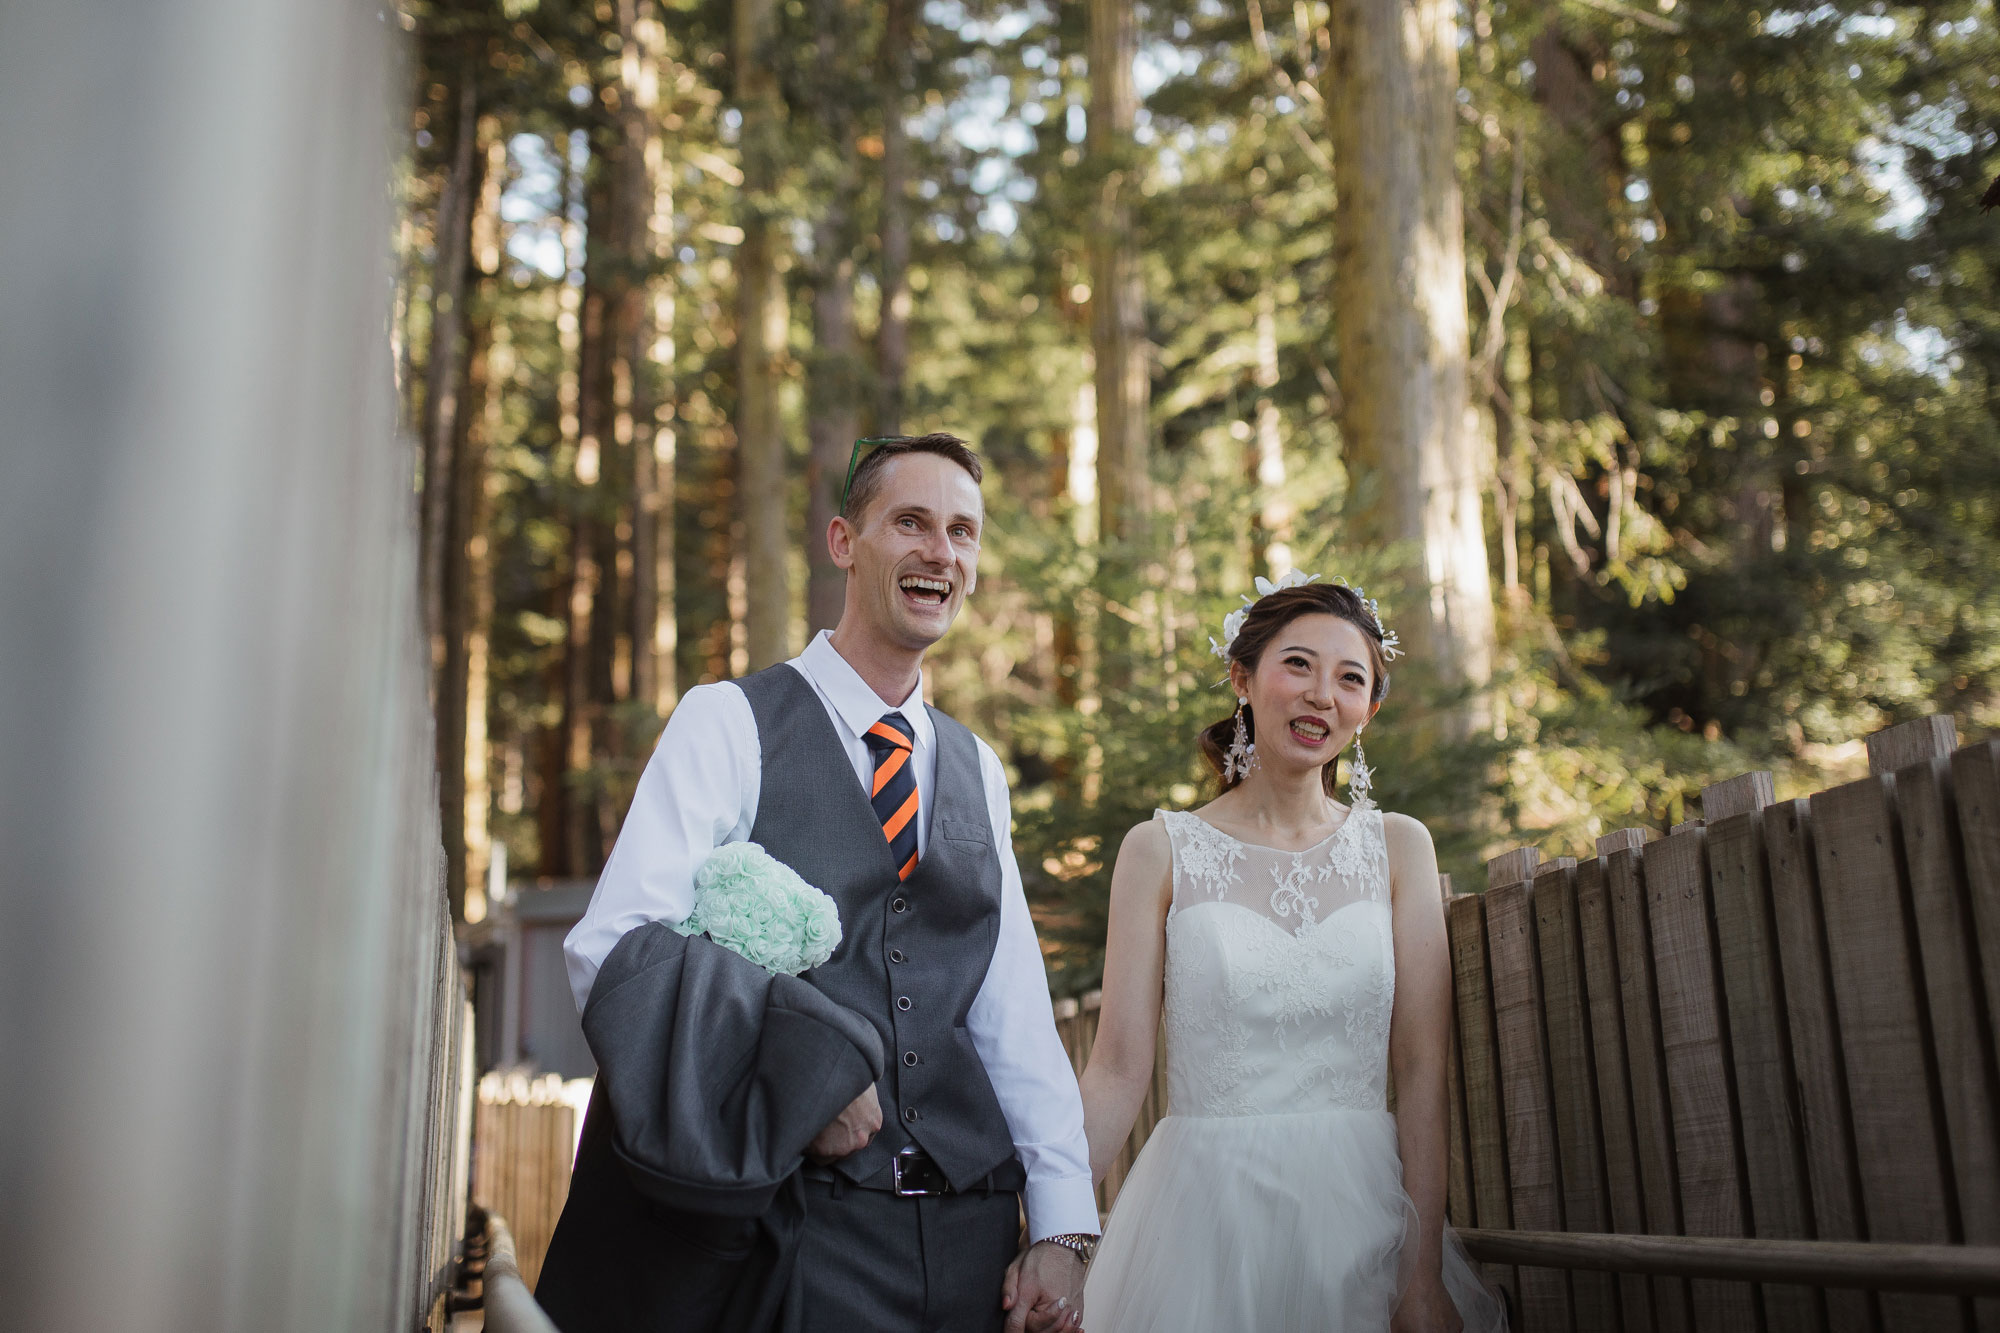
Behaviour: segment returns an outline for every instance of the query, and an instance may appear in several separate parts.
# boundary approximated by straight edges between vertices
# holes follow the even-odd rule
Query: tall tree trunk
[[[1396,5],[1334,0],[1325,96],[1331,115],[1337,197],[1334,300],[1337,311],[1344,443],[1350,481],[1350,522],[1356,538],[1413,544],[1427,595],[1422,604],[1403,608],[1395,621],[1408,647],[1448,683],[1483,685],[1490,676],[1495,632],[1480,495],[1494,468],[1490,447],[1467,423],[1469,358],[1461,197],[1454,162],[1457,49],[1453,6],[1445,0],[1412,0]],[[1451,722],[1454,732],[1478,725],[1485,710],[1476,706]]]
[[[560,701],[557,723],[542,748],[540,796],[541,874],[550,876],[582,874],[588,871],[572,774],[588,761],[589,747],[586,703],[588,627],[597,584],[585,499],[598,474],[597,439],[584,436],[582,423],[590,377],[585,372],[582,209],[583,169],[573,143],[566,138],[562,146],[566,164],[565,207],[561,236],[566,266],[565,280],[558,290],[558,388],[560,456],[567,458],[575,493],[566,497],[571,525],[565,574],[552,611],[565,625],[564,649],[551,666],[550,697]]]
[[[908,278],[910,245],[909,148],[905,117],[912,78],[911,0],[884,0],[880,79],[882,91],[883,140],[880,231],[880,276],[881,310],[876,341],[877,378],[875,434],[901,434],[912,298]]]
[[[1255,490],[1256,506],[1251,525],[1252,565],[1264,567],[1274,580],[1293,568],[1291,547],[1293,508],[1286,490],[1287,470],[1282,444],[1280,415],[1272,395],[1279,378],[1274,297],[1267,287],[1258,293],[1255,323],[1256,358],[1255,379],[1259,394],[1247,470]]]
[[[571,553],[573,577],[568,628],[569,762],[572,781],[571,851],[576,873],[591,874],[601,865],[603,845],[601,798],[588,774],[605,748],[617,597],[614,538],[605,517],[612,507],[610,478],[617,474],[607,441],[611,422],[610,367],[614,342],[611,303],[605,280],[615,266],[594,258],[611,247],[606,232],[613,216],[606,179],[598,178],[587,191],[580,343],[577,358],[579,389],[578,441]]]
[[[776,76],[771,64],[776,31],[776,0],[737,0],[734,17],[737,104],[741,112],[743,238],[738,251],[738,393],[736,428],[739,457],[738,496],[743,517],[748,667],[754,671],[790,656],[785,446],[782,432],[780,393],[786,370],[789,311],[781,258],[784,234],[773,211],[782,155],[782,110]]]
[[[1096,195],[1091,222],[1091,302],[1098,445],[1098,493],[1101,538],[1109,543],[1137,539],[1151,508],[1148,438],[1149,378],[1142,278],[1133,220],[1133,201],[1138,191],[1133,134],[1138,104],[1133,79],[1135,15],[1127,0],[1089,0],[1088,58],[1091,93],[1085,146],[1096,173]]]
[[[421,608],[436,670],[441,655],[442,605],[452,484],[451,448],[457,432],[458,407],[463,367],[459,349],[464,326],[468,237],[480,163],[475,153],[477,98],[476,63],[468,53],[460,78],[453,160],[440,196],[435,223],[432,321],[423,422],[423,496],[420,512]]]
[[[673,543],[674,431],[670,385],[673,367],[675,298],[670,257],[673,246],[673,183],[667,167],[661,89],[669,74],[665,31],[653,0],[621,0],[621,80],[627,109],[621,120],[626,152],[635,155],[635,293],[640,309],[631,331],[627,358],[632,379],[633,459],[632,556],[632,698],[649,703],[661,717],[671,710],[676,697]]]
[[[863,374],[854,317],[855,186],[859,164],[848,79],[841,77],[842,50],[848,46],[853,26],[847,0],[814,0],[820,100],[816,118],[842,167],[814,229],[813,348],[807,372],[809,457],[807,471],[808,499],[806,542],[809,573],[807,607],[809,632],[834,628],[843,608],[846,575],[831,561],[825,532],[837,510],[847,461],[858,433]]]
[[[456,919],[479,920],[484,914],[483,878],[487,863],[487,809],[491,794],[486,779],[487,644],[492,615],[492,590],[487,528],[488,455],[499,418],[500,389],[495,386],[495,343],[505,337],[505,324],[493,318],[500,259],[500,199],[505,176],[506,146],[498,118],[484,115],[478,121],[482,181],[469,232],[471,258],[482,298],[473,314],[460,429],[455,449],[443,600],[444,665],[438,691],[437,758],[440,792],[440,827],[446,854],[447,892]]]

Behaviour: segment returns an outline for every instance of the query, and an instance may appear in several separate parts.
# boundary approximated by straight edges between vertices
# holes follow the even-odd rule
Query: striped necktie
[[[862,735],[873,756],[874,766],[871,787],[871,802],[890,847],[900,880],[907,880],[918,863],[917,822],[919,795],[912,762],[915,730],[900,712],[889,712]]]

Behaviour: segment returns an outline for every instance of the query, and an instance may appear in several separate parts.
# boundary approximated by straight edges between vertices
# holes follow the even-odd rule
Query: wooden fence
[[[1583,864],[1522,849],[1493,860],[1484,895],[1454,897],[1447,907],[1457,1015],[1451,1075],[1450,1215],[1491,1276],[1514,1293],[1519,1330],[1888,1330],[2000,1330],[2000,1057],[1991,1016],[2000,1009],[2000,740],[1957,750],[1949,719],[1929,718],[1870,738],[1870,777],[1800,800],[1775,802],[1769,774],[1751,774],[1705,789],[1702,816],[1661,839],[1642,829],[1609,834]],[[1719,1244],[1637,1238],[1730,1238]]]
[[[505,1219],[519,1277],[532,1291],[567,1195],[588,1080],[575,1080],[566,1085],[556,1074],[530,1079],[519,1074],[488,1073],[480,1081],[474,1140],[472,1198],[490,1213]]]

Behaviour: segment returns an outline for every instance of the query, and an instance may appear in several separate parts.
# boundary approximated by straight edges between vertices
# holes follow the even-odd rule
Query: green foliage
[[[1480,887],[1483,857],[1521,841],[1580,856],[1609,828],[1687,819],[1704,782],[1765,766],[1792,792],[1844,775],[1855,738],[1883,724],[1944,707],[1973,735],[2000,722],[2000,275],[1992,258],[1999,224],[1973,205],[2000,162],[2000,33],[1992,0],[1760,10],[1714,0],[1663,6],[1465,0],[1459,102],[1476,408],[1496,451],[1492,534],[1503,631],[1481,739],[1443,745],[1431,721],[1458,702],[1406,661],[1368,744],[1383,804],[1425,819],[1460,887]],[[1212,791],[1193,737],[1225,710],[1206,640],[1260,567],[1257,525],[1274,498],[1288,503],[1295,564],[1371,585],[1390,615],[1415,603],[1406,553],[1354,549],[1339,519],[1356,502],[1342,460],[1337,322],[1370,313],[1330,308],[1335,208],[1317,83],[1329,55],[1324,5],[1148,5],[1141,10],[1141,130],[1117,164],[1138,178],[1159,525],[1128,553],[1102,548],[1087,487],[1090,193],[1083,5],[933,0],[918,11],[913,83],[902,104],[912,138],[911,353],[904,428],[957,430],[988,457],[990,520],[980,589],[928,668],[936,697],[992,741],[1015,773],[1016,843],[1060,988],[1092,982],[1118,842],[1157,805],[1192,806]],[[537,808],[564,784],[597,792],[611,828],[659,721],[646,703],[613,697],[595,721],[591,762],[572,766],[559,751],[574,532],[595,522],[612,557],[631,498],[619,478],[579,491],[564,441],[559,293],[596,261],[575,252],[554,277],[522,258],[570,218],[587,226],[617,56],[606,10],[577,0],[490,4],[410,4],[417,36],[404,329],[416,415],[428,327],[429,221],[453,138],[450,84],[470,48],[481,56],[482,104],[509,136],[509,254],[476,315],[511,335],[495,446],[493,700],[500,835],[533,864]],[[674,355],[652,372],[675,406],[678,676],[683,685],[732,674],[734,287],[728,3],[688,0],[663,6],[678,73],[661,112],[672,117],[673,239],[655,260],[675,285]],[[789,109],[773,211],[794,221],[792,350],[805,374],[818,374],[806,296],[832,260],[853,259],[863,342],[879,320],[879,135],[891,105],[877,70],[880,7],[803,0],[782,9],[774,60]],[[1253,438],[1263,403],[1276,412],[1288,475],[1276,497],[1250,479]],[[839,254],[820,253],[815,227],[837,197],[854,208]],[[803,471],[804,393],[786,408]],[[1260,313],[1275,342],[1275,375],[1259,365]],[[873,366],[854,364],[855,391],[871,403]]]

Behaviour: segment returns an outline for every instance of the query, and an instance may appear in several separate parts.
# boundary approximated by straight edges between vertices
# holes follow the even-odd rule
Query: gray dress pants
[[[799,1256],[804,1333],[996,1333],[1005,1325],[999,1299],[1005,1270],[1019,1249],[1019,1199],[1013,1191],[910,1197],[807,1178],[806,1223]]]

